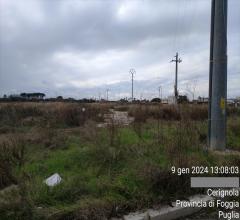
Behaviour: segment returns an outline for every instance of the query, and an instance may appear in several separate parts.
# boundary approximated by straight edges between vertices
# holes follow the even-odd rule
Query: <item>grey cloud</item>
[[[177,49],[184,60],[180,65],[179,75],[180,83],[197,78],[203,89],[203,95],[207,95],[206,81],[208,80],[210,1],[184,1],[156,1],[71,1],[63,0],[59,1],[53,0],[25,0],[21,3],[13,0],[0,0],[0,93],[10,93],[14,91],[44,91],[50,96],[58,93],[62,95],[78,97],[90,96],[109,86],[113,97],[118,97],[118,94],[127,94],[128,89],[129,69],[133,67],[137,70],[136,80],[136,92],[140,94],[141,90],[152,94],[158,83],[167,84],[166,95],[171,94],[174,71],[174,65],[169,63]],[[240,49],[239,32],[240,17],[239,13],[240,7],[240,2],[236,0],[229,0],[229,23],[228,28],[229,32],[229,83],[235,76],[239,82],[239,54]],[[229,95],[239,95],[239,91],[230,82],[229,85]],[[159,77],[157,84],[153,77]]]

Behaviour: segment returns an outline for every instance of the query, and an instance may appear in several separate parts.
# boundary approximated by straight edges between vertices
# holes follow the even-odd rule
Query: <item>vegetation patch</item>
[[[170,173],[171,166],[184,167],[189,167],[193,165],[239,165],[239,157],[214,155],[206,150],[207,142],[207,106],[190,105],[181,105],[177,108],[172,106],[135,104],[114,106],[105,104],[49,103],[10,103],[6,105],[2,103],[0,109],[1,114],[0,121],[2,131],[7,128],[0,136],[0,194],[5,196],[0,198],[0,211],[1,219],[51,219],[55,220],[72,219],[102,219],[122,215],[131,211],[152,207],[158,204],[170,204],[174,199],[201,192],[189,188],[189,176],[175,176]],[[229,110],[227,139],[229,148],[240,151],[240,124],[238,111]],[[129,125],[120,125],[110,120],[106,127],[97,127],[98,123],[104,121],[104,114],[109,113],[112,108],[127,112],[134,117],[134,121]],[[48,187],[43,181],[54,173],[58,173],[63,180],[58,186]]]

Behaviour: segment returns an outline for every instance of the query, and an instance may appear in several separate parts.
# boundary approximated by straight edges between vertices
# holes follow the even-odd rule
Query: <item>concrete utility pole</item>
[[[211,103],[212,97],[211,99],[212,93],[212,78],[213,62],[213,51],[214,27],[214,23],[215,5],[215,0],[212,0],[211,7],[211,15],[210,38],[210,54],[209,71],[209,89],[208,106],[208,147],[210,146],[210,142],[211,124]]]
[[[162,86],[159,86],[158,90],[159,88],[159,100],[160,98],[162,102]]]
[[[109,89],[106,89],[106,100],[108,101],[109,100],[108,96],[109,92]]]
[[[99,101],[101,101],[101,92],[98,93]]]
[[[133,88],[133,84],[134,76],[136,72],[135,69],[130,69],[130,71],[129,71],[131,75],[132,87],[132,92],[131,90],[132,96],[132,102],[134,99],[134,95]]]
[[[210,111],[209,126],[209,140],[210,148],[216,150],[225,150],[226,146],[226,108],[227,86],[227,0],[212,0],[211,33],[210,56],[209,91],[209,107]]]
[[[171,60],[171,62],[175,62],[175,80],[174,91],[174,95],[177,102],[178,94],[178,63],[181,63],[182,62],[181,58],[178,57],[178,53],[176,53],[175,57],[174,55],[175,59]]]

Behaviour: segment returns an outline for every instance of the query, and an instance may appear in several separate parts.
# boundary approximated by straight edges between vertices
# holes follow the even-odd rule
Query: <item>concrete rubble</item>
[[[134,121],[134,118],[129,116],[127,112],[118,111],[111,109],[110,112],[112,113],[104,114],[104,123],[100,123],[96,126],[99,127],[106,127],[113,124],[115,125],[119,125],[126,126],[130,124]]]

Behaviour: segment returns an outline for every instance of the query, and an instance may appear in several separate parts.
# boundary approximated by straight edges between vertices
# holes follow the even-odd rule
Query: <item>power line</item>
[[[173,45],[172,43],[173,47],[172,50],[176,50],[176,44],[178,31],[179,27],[178,29],[179,25],[179,19],[175,19],[174,31],[173,38]],[[178,2],[177,9],[177,17],[179,17],[180,13],[180,9],[181,5],[179,0]]]

